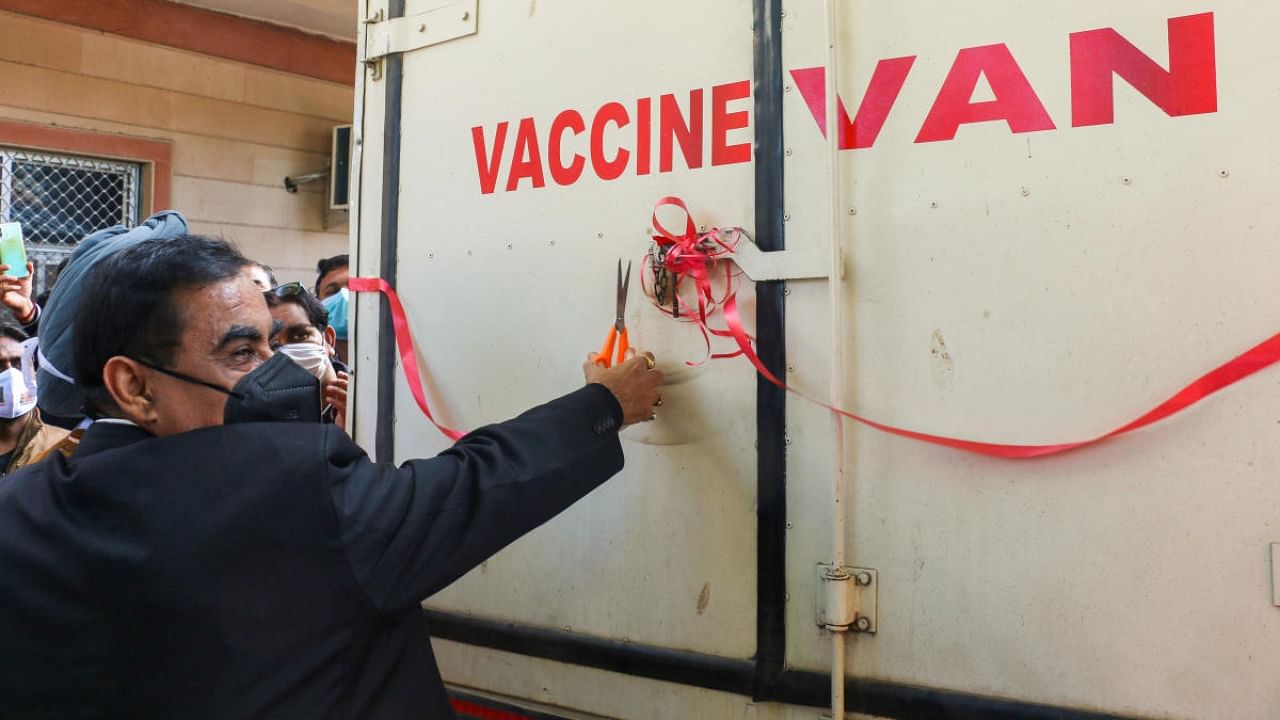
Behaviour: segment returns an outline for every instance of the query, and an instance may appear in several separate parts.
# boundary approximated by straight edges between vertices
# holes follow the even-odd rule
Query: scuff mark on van
[[[939,330],[935,330],[931,336],[930,353],[933,367],[935,382],[938,386],[944,388],[951,384],[954,374],[954,363],[950,355],[944,338]]]
[[[697,604],[697,614],[702,615],[708,606],[711,592],[709,582],[703,584],[703,586],[699,594]]]
[[[529,10],[529,17],[532,18],[536,12],[537,0],[531,0]]]

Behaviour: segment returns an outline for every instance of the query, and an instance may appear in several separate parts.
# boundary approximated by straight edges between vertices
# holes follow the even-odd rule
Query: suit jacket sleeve
[[[357,579],[379,609],[388,612],[416,603],[452,582],[508,544],[561,512],[621,469],[624,461],[617,433],[623,413],[612,393],[600,385],[589,386],[529,411],[512,420],[478,429],[435,458],[405,462],[401,467],[374,463],[339,430],[331,428],[325,435],[328,480],[338,518],[339,534]]]

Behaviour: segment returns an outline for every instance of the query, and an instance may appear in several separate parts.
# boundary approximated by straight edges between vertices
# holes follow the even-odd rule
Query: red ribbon
[[[664,197],[659,201],[652,217],[658,243],[666,248],[663,263],[668,271],[693,278],[698,305],[696,314],[676,293],[676,302],[687,311],[686,318],[698,326],[708,344],[708,357],[716,360],[743,355],[767,381],[810,402],[862,424],[893,435],[998,458],[1031,458],[1052,455],[1095,444],[1143,428],[1173,415],[1211,395],[1280,361],[1280,333],[1202,376],[1147,413],[1125,425],[1088,440],[1044,445],[1021,445],[981,442],[918,432],[880,423],[808,396],[786,385],[766,368],[754,350],[752,339],[744,328],[737,306],[733,271],[726,269],[726,292],[717,300],[711,289],[711,276],[717,262],[731,258],[742,232],[739,228],[718,229],[699,234],[690,212],[680,198]],[[434,418],[427,401],[416,356],[416,350],[404,308],[394,289],[382,278],[350,278],[349,289],[353,292],[381,292],[388,300],[403,371],[413,397],[428,420],[445,435],[456,442],[464,434],[439,424]],[[687,219],[684,232],[678,235],[669,231],[659,222],[656,211],[667,205],[683,210]],[[710,336],[733,338],[737,352],[716,354],[710,352]],[[721,308],[726,328],[711,327],[707,318]]]
[[[733,296],[733,281],[735,276],[730,265],[726,264],[725,293],[720,299],[715,299],[711,283],[711,271],[719,260],[732,255],[743,234],[742,228],[713,228],[710,232],[699,233],[688,209],[680,198],[666,195],[658,201],[651,219],[656,233],[654,240],[663,249],[662,266],[676,278],[671,291],[682,321],[694,323],[699,329],[706,344],[707,354],[702,361],[686,363],[690,365],[700,365],[707,359],[721,359],[735,357],[744,353],[741,349],[731,353],[714,354],[711,350],[710,336],[733,337],[730,330],[711,327],[707,318]],[[665,206],[677,207],[685,213],[686,225],[684,232],[678,235],[667,229],[658,218],[658,210]],[[679,293],[678,283],[682,276],[690,276],[695,283],[696,313],[684,300]],[[646,293],[645,273],[642,265],[641,281]],[[654,305],[666,312],[654,299]]]
[[[674,273],[679,267],[693,277],[698,290],[700,315],[695,319],[706,334],[732,337],[739,351],[728,355],[710,355],[714,358],[743,355],[752,363],[759,374],[774,385],[842,416],[883,432],[928,443],[999,458],[1016,459],[1048,456],[1095,444],[1150,425],[1173,415],[1209,396],[1280,361],[1280,334],[1275,335],[1199,378],[1147,413],[1127,424],[1088,440],[1046,445],[1020,445],[982,442],[923,433],[883,424],[810,397],[788,386],[769,371],[755,353],[750,336],[745,331],[737,308],[736,295],[730,284],[720,304],[727,331],[708,327],[703,295],[710,301],[709,266],[732,255],[733,246],[717,242],[708,244],[707,239],[723,237],[725,231],[716,229],[700,234],[685,204],[678,198],[668,196],[659,200],[653,214],[653,225],[658,234],[657,243],[669,245],[666,266]],[[678,237],[671,233],[658,221],[657,211],[664,206],[676,207],[685,212],[687,219],[685,232]],[[701,261],[691,256],[702,253]],[[672,252],[677,253],[675,262],[671,261]]]
[[[405,378],[416,403],[430,422],[444,435],[454,441],[459,440],[465,433],[448,428],[436,421],[429,406],[422,383],[420,370],[418,365],[415,345],[404,308],[395,290],[382,278],[371,278],[351,277],[349,281],[349,291],[354,292],[379,292],[386,296],[388,302],[392,318],[396,342]]]

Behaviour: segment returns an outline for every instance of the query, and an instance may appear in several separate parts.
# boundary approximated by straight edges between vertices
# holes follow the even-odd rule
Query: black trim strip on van
[[[546,629],[506,622],[472,618],[425,608],[427,625],[433,637],[523,655],[618,672],[634,676],[674,682],[747,696],[753,693],[755,664],[749,660],[739,660],[594,637],[553,629]]]
[[[621,642],[552,629],[537,628],[506,622],[473,618],[425,609],[427,625],[433,637],[499,651],[746,696],[752,696],[757,673],[753,662]],[[1134,720],[1116,715],[967,694],[903,684],[852,678],[846,680],[846,710],[878,717],[919,720]],[[801,706],[829,707],[830,680],[827,674],[786,669],[754,700]]]
[[[434,637],[500,651],[747,696],[758,701],[817,707],[829,706],[830,676],[810,671],[785,670],[786,421],[784,392],[761,379],[757,388],[757,654],[752,660],[719,657],[427,610],[427,622]],[[783,75],[781,45],[781,0],[754,0],[755,145],[756,241],[765,251],[785,248],[784,211]],[[858,679],[846,679],[846,710],[887,718],[945,720],[1127,720],[1119,716],[956,693],[936,689]],[[394,54],[385,59],[384,80],[387,84],[382,211],[381,276],[394,286],[397,267],[403,58]],[[376,451],[379,461],[394,462],[395,356],[393,327],[384,301],[379,346]],[[780,378],[785,372],[784,284],[767,281],[756,286],[758,353],[766,366]],[[390,18],[405,14],[405,0],[390,0]]]
[[[755,698],[766,694],[784,670],[786,646],[785,608],[786,598],[786,392],[757,374],[756,444],[757,448],[757,590]],[[784,204],[783,71],[781,45],[781,0],[757,0],[753,5],[754,39],[755,217],[755,240],[763,251],[779,251],[785,248]],[[756,283],[756,327],[758,356],[769,371],[777,377],[786,377],[784,282]]]
[[[383,167],[381,209],[380,276],[395,288],[398,259],[399,195],[400,184],[403,75],[403,58],[397,53],[384,58],[385,106],[385,120],[383,138]],[[375,456],[380,462],[394,463],[395,438],[394,425],[396,352],[394,326],[388,302],[384,298],[380,303],[377,379],[378,419],[375,436]],[[388,16],[396,19],[405,15],[406,0],[389,0]]]

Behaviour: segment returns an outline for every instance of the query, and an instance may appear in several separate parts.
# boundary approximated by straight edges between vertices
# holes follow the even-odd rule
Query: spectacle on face
[[[263,293],[275,295],[280,298],[285,298],[309,292],[301,282],[295,281],[267,288]]]

